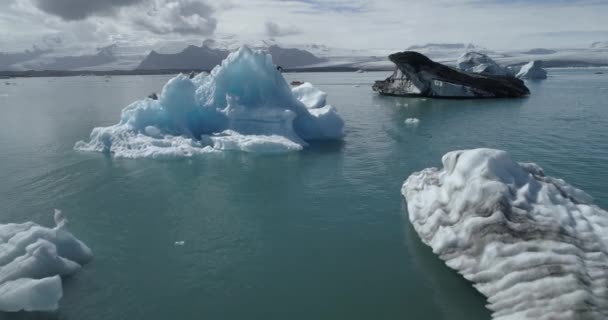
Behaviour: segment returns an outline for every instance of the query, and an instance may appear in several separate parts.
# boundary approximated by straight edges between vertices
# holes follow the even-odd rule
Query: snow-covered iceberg
[[[343,121],[334,107],[326,104],[326,94],[307,83],[292,89],[274,64],[269,54],[244,47],[230,55],[208,75],[201,74],[191,79],[185,75],[178,75],[165,85],[157,101],[149,98],[135,102],[124,109],[119,123],[114,126],[93,128],[89,142],[79,141],[75,146],[77,150],[107,152],[117,157],[135,158],[142,157],[187,157],[222,150],[238,150],[250,152],[282,152],[300,150],[313,140],[335,140],[343,138]]]
[[[541,80],[547,78],[547,72],[542,67],[542,61],[535,60],[528,63],[521,67],[521,68],[516,75],[516,77],[521,79],[536,80]]]
[[[506,76],[513,76],[512,72],[507,68],[503,67],[499,65],[492,59],[488,55],[478,52],[471,51],[463,53],[457,60],[457,65],[458,69],[468,72],[491,75]]]
[[[537,164],[514,162],[506,152],[490,149],[449,152],[442,159],[444,169],[431,168],[412,174],[404,183],[402,193],[406,200],[411,223],[421,239],[448,265],[473,283],[475,288],[486,297],[494,319],[608,319],[608,212],[593,204],[590,196],[559,179],[547,176]]]
[[[66,228],[66,220],[62,217],[61,212],[56,210],[55,214],[56,228],[46,228],[31,222],[20,224],[0,224],[0,311],[11,312],[22,311],[50,311],[58,309],[58,302],[63,295],[61,276],[71,275],[80,269],[82,265],[92,260],[92,253],[89,248],[70,233]]]

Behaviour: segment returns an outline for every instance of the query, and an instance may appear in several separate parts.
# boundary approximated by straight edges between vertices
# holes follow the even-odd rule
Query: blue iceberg
[[[157,100],[149,98],[135,102],[123,109],[120,122],[114,126],[93,128],[89,141],[78,141],[74,147],[78,150],[112,153],[116,157],[134,158],[147,157],[155,158],[172,157],[187,157],[226,150],[272,153],[302,150],[312,140],[338,140],[343,138],[344,123],[334,107],[326,104],[326,94],[307,83],[292,89],[277,68],[269,54],[244,47],[230,55],[208,75],[200,74],[191,79],[186,75],[181,74],[168,81]]]

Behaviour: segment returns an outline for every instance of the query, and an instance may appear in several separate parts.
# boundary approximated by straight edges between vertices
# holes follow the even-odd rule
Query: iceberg
[[[522,80],[509,76],[499,76],[461,71],[436,62],[417,52],[411,51],[405,51],[389,55],[389,60],[395,64],[396,68],[393,74],[384,81],[376,81],[372,87],[373,90],[383,95],[400,96],[414,96],[440,98],[515,98],[527,96],[530,92]]]
[[[541,167],[532,163],[517,163],[504,151],[489,149],[475,149],[448,153],[442,157],[443,169],[431,168],[412,174],[403,184],[402,193],[406,200],[410,220],[419,237],[450,267],[472,282],[474,287],[486,297],[494,319],[508,320],[523,319],[607,319],[608,312],[608,212],[594,205],[591,196],[560,179],[546,176]]]
[[[466,52],[459,57],[457,61],[457,65],[458,69],[468,72],[491,75],[504,76],[513,76],[513,73],[507,68],[503,67],[499,65],[492,59],[488,55],[478,52],[470,51]]]
[[[542,61],[534,60],[522,66],[518,73],[517,72],[516,77],[521,79],[538,80],[547,79],[547,72],[542,67]]]
[[[181,74],[168,81],[157,100],[149,98],[135,102],[123,109],[119,123],[108,127],[93,128],[89,141],[78,141],[75,146],[76,150],[112,153],[115,157],[132,158],[150,157],[154,158],[189,157],[227,150],[269,153],[285,152],[301,150],[314,140],[338,140],[344,137],[344,123],[334,107],[326,103],[327,94],[308,83],[292,88],[283,77],[269,54],[244,47],[232,53],[208,75],[200,74],[192,78]]]
[[[92,252],[86,245],[71,234],[66,227],[67,220],[63,217],[60,211],[56,210],[55,214],[56,228],[46,228],[31,222],[20,224],[0,224],[0,311],[10,312],[25,311],[52,311],[58,309],[58,302],[63,295],[61,276],[68,276],[78,271],[82,265],[88,263],[92,258]]]

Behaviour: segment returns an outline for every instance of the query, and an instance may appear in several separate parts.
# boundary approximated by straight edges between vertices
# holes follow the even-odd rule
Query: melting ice
[[[74,147],[79,150],[111,153],[117,157],[133,158],[146,157],[188,157],[223,150],[272,153],[302,150],[312,140],[335,140],[343,138],[343,122],[334,107],[326,104],[326,94],[308,83],[291,88],[273,63],[269,54],[244,47],[230,55],[208,75],[201,74],[191,79],[185,75],[178,75],[165,85],[158,100],[146,99],[134,102],[122,111],[120,122],[114,126],[93,128],[89,142],[79,141]]]
[[[50,311],[58,309],[58,302],[63,295],[61,276],[71,275],[80,269],[82,265],[92,260],[92,253],[89,248],[70,233],[66,227],[66,221],[59,210],[55,214],[56,228],[46,228],[31,222],[20,224],[0,224],[0,311],[14,312],[19,311]]]
[[[423,242],[432,247],[433,251],[452,268],[474,283],[475,288],[487,297],[494,319],[508,320],[533,319],[608,319],[608,212],[593,204],[590,196],[559,179],[546,176],[541,168],[535,164],[514,162],[506,152],[492,149],[471,150],[450,152],[442,158],[444,169],[429,168],[411,175],[403,185],[402,193],[406,199],[410,221]]]

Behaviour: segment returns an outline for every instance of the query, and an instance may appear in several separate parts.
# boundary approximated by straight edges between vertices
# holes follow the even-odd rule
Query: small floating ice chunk
[[[404,122],[406,125],[415,126],[419,124],[420,120],[416,118],[407,118]]]
[[[227,150],[260,153],[282,153],[302,150],[303,146],[283,136],[277,135],[243,135],[231,130],[226,130],[221,134],[208,137],[213,141],[213,148],[219,150]]]
[[[87,246],[72,235],[66,228],[67,220],[59,210],[55,210],[56,227],[51,229],[43,227],[31,222],[20,224],[11,223],[0,225],[0,311],[12,312],[21,311],[50,311],[58,309],[58,303],[63,294],[62,285],[60,276],[70,275],[78,271],[82,265],[92,260],[92,252]]]
[[[477,290],[487,297],[488,307],[493,313],[493,318],[502,320],[543,319],[606,319],[608,309],[608,212],[593,204],[590,196],[559,179],[546,176],[538,165],[531,163],[517,163],[504,151],[489,149],[475,149],[447,153],[442,159],[443,169],[431,168],[412,174],[403,184],[402,193],[406,200],[410,220],[419,237],[450,267],[472,282]]]
[[[54,209],[54,221],[57,227],[62,227],[69,221],[65,217],[61,210],[57,209]]]
[[[176,241],[175,240],[174,245],[179,246],[183,246],[185,245],[185,241]]]

